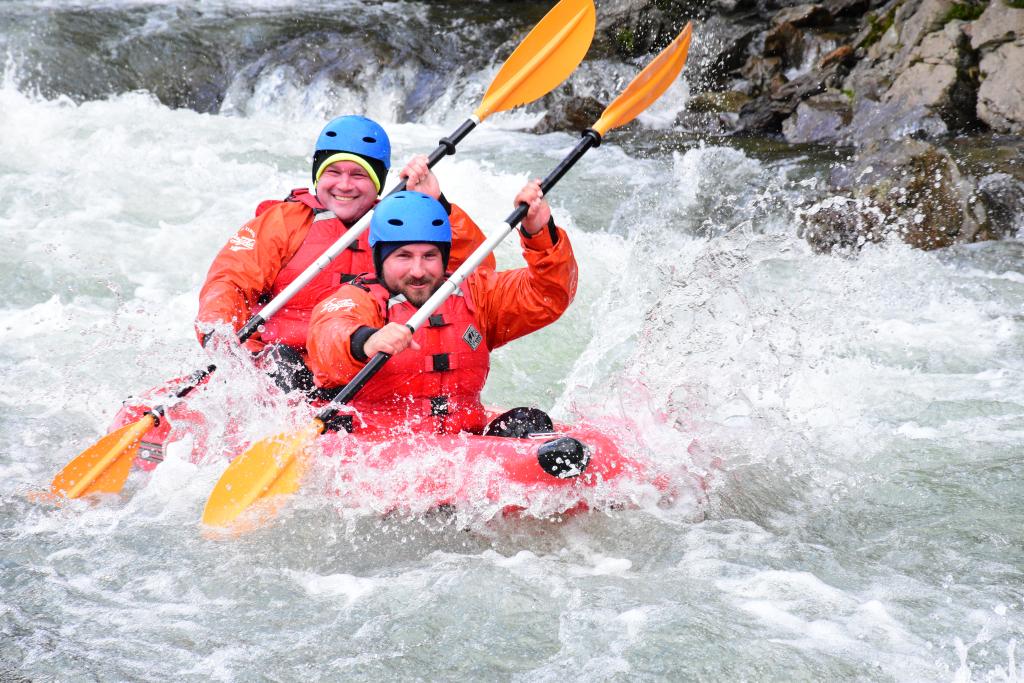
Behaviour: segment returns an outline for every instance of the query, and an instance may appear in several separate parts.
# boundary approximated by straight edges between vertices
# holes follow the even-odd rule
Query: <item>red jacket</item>
[[[236,331],[267,301],[284,289],[349,228],[329,212],[321,211],[319,201],[305,189],[294,190],[288,201],[261,203],[256,217],[241,227],[215,257],[200,293],[197,332],[211,324],[229,322]],[[259,351],[266,343],[279,342],[292,346],[304,354],[309,317],[314,306],[325,298],[342,283],[361,273],[372,273],[374,269],[367,231],[291,299],[246,345],[252,351]],[[451,262],[457,266],[486,238],[477,226],[459,207],[453,205],[451,217],[453,236]],[[492,256],[488,264],[494,268]]]
[[[473,351],[487,352],[556,321],[567,308],[575,294],[578,276],[577,265],[566,233],[557,228],[558,240],[553,245],[547,228],[531,238],[521,238],[527,268],[498,272],[482,265],[461,283],[462,297],[453,296],[436,312],[455,322],[447,332],[440,326],[423,325],[413,336],[422,349],[407,349],[387,363],[351,403],[371,427],[390,426],[402,420],[414,431],[479,431],[484,425],[480,394],[490,364],[482,363],[465,349],[477,344]],[[365,365],[351,354],[351,334],[363,326],[381,328],[388,322],[403,322],[412,316],[413,307],[402,299],[391,299],[391,309],[380,289],[346,285],[314,309],[307,342],[309,364],[319,387],[341,387]],[[440,354],[456,357],[458,367],[438,368],[434,356]],[[436,407],[445,398],[448,405],[445,414],[437,414]],[[467,326],[472,323],[476,335]]]

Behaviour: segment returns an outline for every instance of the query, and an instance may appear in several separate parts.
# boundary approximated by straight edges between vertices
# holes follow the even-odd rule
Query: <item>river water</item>
[[[640,124],[589,153],[550,195],[556,217],[570,232],[580,265],[580,295],[562,321],[497,352],[485,398],[492,405],[537,404],[563,420],[630,421],[641,427],[644,458],[708,480],[670,501],[626,489],[621,503],[583,515],[503,517],[492,508],[388,515],[308,490],[271,524],[235,539],[205,535],[197,519],[225,460],[171,457],[151,475],[134,475],[123,496],[54,507],[29,500],[67,461],[99,437],[125,396],[208,362],[190,331],[199,286],[215,252],[264,198],[280,197],[307,179],[309,146],[326,117],[355,110],[379,117],[390,130],[397,161],[428,150],[471,111],[495,68],[544,7],[514,4],[334,3],[326,26],[303,4],[279,2],[100,5],[12,2],[0,9],[6,58],[0,106],[0,533],[0,680],[375,680],[384,679],[585,680],[1020,680],[1024,634],[1024,463],[1024,242],[1011,240],[925,253],[897,244],[870,246],[855,255],[816,255],[798,235],[797,207],[830,168],[832,152],[797,150],[774,155],[724,142],[682,138],[664,129],[689,96],[684,80]],[[538,107],[490,119],[436,169],[446,193],[489,231],[499,226],[519,185],[553,167],[576,141],[571,135],[525,133],[543,111]],[[228,362],[201,399],[213,414],[239,414],[254,438],[289,423],[283,407],[254,400],[260,381]],[[362,49],[379,52],[387,24],[401,44],[391,68],[345,75],[297,34],[364,31]],[[618,88],[635,67],[596,59],[574,81],[577,91]],[[214,63],[199,86],[168,66],[197,53]],[[163,71],[142,70],[138,46],[163,51]],[[522,259],[511,240],[499,248],[499,266],[515,267]],[[413,59],[430,40],[443,41],[435,56]]]

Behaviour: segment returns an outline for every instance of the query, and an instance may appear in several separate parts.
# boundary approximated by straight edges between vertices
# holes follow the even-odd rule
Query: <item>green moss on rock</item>
[[[868,13],[867,17],[870,27],[869,33],[857,47],[859,49],[866,49],[878,42],[894,23],[896,7],[894,7],[880,17],[873,13]]]
[[[987,3],[957,3],[953,4],[944,16],[942,22],[943,26],[953,20],[972,21],[980,17],[986,7]]]
[[[627,28],[623,28],[616,33],[615,38],[617,44],[620,50],[631,54],[635,48],[635,36],[632,30]]]
[[[747,94],[736,91],[727,91],[725,92],[710,92],[700,93],[692,96],[688,103],[687,108],[689,112],[708,113],[739,112],[743,105],[751,99]]]

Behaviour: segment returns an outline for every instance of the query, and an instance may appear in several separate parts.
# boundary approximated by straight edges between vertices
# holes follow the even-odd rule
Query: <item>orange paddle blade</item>
[[[278,434],[255,443],[241,455],[234,459],[218,481],[206,504],[202,519],[203,523],[210,526],[227,526],[259,498],[296,492],[305,468],[305,451],[325,428],[321,420],[315,419],[299,432]]]
[[[688,22],[678,36],[646,67],[639,73],[627,87],[604,111],[593,129],[603,136],[610,130],[630,122],[661,96],[676,79],[686,62],[692,34],[692,22]]]
[[[593,0],[561,0],[534,28],[508,58],[491,84],[474,115],[481,121],[494,112],[503,111],[535,100],[548,93],[565,80],[578,66],[587,52],[593,39],[596,23],[596,14]]]
[[[121,491],[128,476],[142,437],[155,423],[154,415],[148,414],[137,421],[108,434],[73,460],[61,470],[52,481],[51,490],[54,494],[74,499],[92,493],[116,493]]]

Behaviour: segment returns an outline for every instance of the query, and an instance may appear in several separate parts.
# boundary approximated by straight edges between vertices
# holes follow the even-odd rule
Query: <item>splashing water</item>
[[[33,64],[14,30],[4,41],[10,60],[0,97],[0,230],[6,239],[0,307],[0,675],[36,679],[196,680],[433,678],[1018,680],[1022,600],[1021,444],[1024,440],[1024,246],[1012,240],[926,253],[895,244],[871,245],[855,256],[817,256],[796,234],[806,177],[828,172],[806,157],[768,161],[738,148],[688,143],[640,156],[629,141],[645,136],[645,127],[594,149],[550,195],[557,219],[570,233],[580,266],[579,296],[562,321],[496,352],[484,400],[493,406],[540,405],[562,422],[631,423],[636,449],[689,493],[667,502],[642,481],[624,493],[628,506],[598,505],[593,513],[562,517],[556,501],[539,501],[533,513],[505,518],[491,501],[452,511],[416,507],[390,512],[372,499],[326,496],[314,486],[288,504],[273,524],[231,540],[204,536],[196,521],[230,449],[228,423],[239,425],[243,442],[294,426],[309,415],[269,396],[265,382],[229,354],[215,359],[222,368],[195,401],[216,428],[217,452],[194,464],[180,443],[151,474],[134,474],[125,496],[46,507],[25,498],[100,434],[127,395],[208,363],[191,330],[199,287],[213,254],[262,199],[282,196],[308,178],[308,146],[325,117],[368,96],[323,73],[298,87],[285,70],[295,53],[251,65],[207,113],[169,107],[157,90],[64,95],[31,85]],[[436,169],[444,190],[488,232],[499,225],[523,180],[545,174],[575,142],[568,134],[534,136],[517,130],[537,117],[534,109],[489,121]],[[388,123],[398,161],[430,148],[465,113],[493,68],[493,30],[466,30],[490,54],[466,61],[465,86],[409,109],[418,70],[378,78],[365,108]],[[136,40],[193,21],[186,6],[110,2],[106,16],[134,26]],[[199,17],[230,17],[240,8],[273,25],[304,9],[278,3],[200,3]],[[416,482],[458,455],[428,450],[407,474]],[[497,250],[500,268],[522,263],[511,239]],[[23,1],[3,10],[20,18],[47,5]],[[246,55],[245,28],[236,27],[227,49]],[[431,15],[418,6],[405,20],[414,34]],[[649,126],[660,128],[686,95],[685,88]],[[384,3],[376,13],[404,13],[406,3]]]

